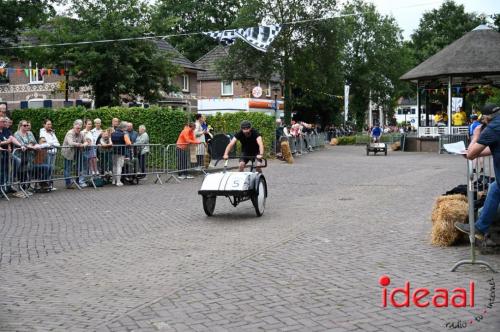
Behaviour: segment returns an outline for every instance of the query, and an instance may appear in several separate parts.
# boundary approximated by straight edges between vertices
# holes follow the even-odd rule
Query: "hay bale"
[[[334,145],[332,146],[338,145],[338,139],[336,138],[332,138],[330,142],[330,145]]]
[[[391,147],[392,151],[399,151],[401,148],[401,144],[400,142],[396,142],[392,144]]]
[[[290,146],[288,141],[282,141],[280,145],[281,145],[281,148],[282,156],[287,163],[292,164],[293,164],[294,161],[293,156],[291,152]]]
[[[468,215],[468,207],[467,198],[462,195],[450,195],[448,196],[442,196],[437,198],[432,212],[432,219],[431,244],[438,246],[450,246],[460,239],[462,235],[453,225],[457,222],[466,222]]]

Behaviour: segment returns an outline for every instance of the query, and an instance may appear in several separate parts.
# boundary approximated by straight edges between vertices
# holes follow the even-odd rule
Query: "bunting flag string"
[[[55,75],[60,76],[65,76],[65,70],[56,68],[36,68],[4,67],[0,67],[0,76],[12,77],[16,76],[20,76],[24,73],[25,77],[29,77],[31,72],[31,76],[36,76],[38,72],[38,77]]]
[[[457,95],[459,95],[463,93],[470,93],[474,94],[477,90],[481,93],[490,94],[491,92],[491,88],[487,86],[467,87],[462,87],[458,86],[460,87],[452,87],[452,92],[453,92]],[[438,95],[436,94],[446,95],[448,91],[448,88],[420,88],[419,90],[421,94],[422,93],[426,92],[431,95]]]
[[[218,31],[201,32],[206,35],[216,40],[220,43],[226,45],[232,45],[236,39],[241,39],[253,47],[263,52],[266,52],[268,47],[278,35],[282,28],[278,23],[274,25],[267,25],[242,29],[234,29]]]

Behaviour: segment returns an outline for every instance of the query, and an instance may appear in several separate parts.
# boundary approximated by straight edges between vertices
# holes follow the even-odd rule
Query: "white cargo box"
[[[199,191],[200,194],[205,193],[212,193],[217,194],[219,191],[221,195],[227,192],[235,193],[236,192],[246,192],[253,189],[253,184],[251,179],[255,178],[255,173],[249,172],[227,172],[225,173],[216,173],[210,174],[206,176]]]

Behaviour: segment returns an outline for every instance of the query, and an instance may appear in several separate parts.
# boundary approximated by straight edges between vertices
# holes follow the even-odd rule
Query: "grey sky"
[[[394,16],[400,27],[404,30],[403,35],[405,39],[408,39],[413,32],[418,26],[424,12],[439,8],[444,1],[436,0],[406,0],[402,1],[388,0],[366,0],[375,4],[379,11],[384,14]],[[492,15],[490,14],[500,13],[500,0],[455,0],[455,3],[464,5],[466,12],[475,12],[481,14]]]

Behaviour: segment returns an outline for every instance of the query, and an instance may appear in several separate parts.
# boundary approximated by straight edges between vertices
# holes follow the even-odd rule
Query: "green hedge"
[[[17,130],[17,125],[21,119],[31,121],[33,132],[37,138],[44,119],[52,119],[53,127],[61,144],[67,131],[72,128],[75,119],[90,119],[101,118],[104,129],[110,126],[112,118],[116,117],[122,120],[132,122],[136,131],[139,125],[145,125],[150,138],[151,143],[167,145],[175,143],[180,132],[188,121],[194,121],[194,115],[183,111],[166,108],[152,107],[147,109],[141,108],[115,107],[105,107],[94,110],[88,110],[82,107],[72,107],[57,109],[30,109],[13,111],[12,116],[14,122],[13,131]],[[239,130],[239,125],[242,120],[248,120],[252,122],[253,126],[259,130],[263,136],[267,154],[271,150],[272,142],[275,137],[275,122],[274,117],[259,113],[238,112],[222,114],[218,113],[214,116],[208,117],[207,121],[214,129],[214,133],[228,133],[233,134]]]
[[[17,129],[17,123],[23,119],[31,122],[33,134],[38,137],[39,130],[42,126],[43,120],[47,118],[52,120],[54,129],[59,140],[62,142],[67,131],[72,128],[74,120],[79,119],[90,119],[101,118],[103,129],[110,127],[112,118],[116,117],[124,121],[128,121],[134,123],[134,127],[137,131],[138,125],[145,125],[152,143],[168,144],[175,143],[178,135],[188,120],[192,120],[192,115],[186,113],[181,111],[164,108],[154,107],[147,109],[142,108],[106,107],[93,110],[88,110],[82,107],[72,107],[61,109],[35,109],[17,110],[12,113],[14,124],[13,132]]]
[[[248,120],[252,123],[252,127],[257,129],[263,137],[266,154],[267,156],[272,150],[272,143],[275,138],[276,133],[275,128],[275,117],[261,113],[238,112],[234,113],[226,113],[224,114],[218,113],[214,116],[207,117],[207,123],[214,128],[214,133],[225,133],[234,134],[240,130],[240,123],[244,120]]]
[[[337,138],[338,142],[338,145],[352,145],[356,144],[356,136],[342,136]]]

